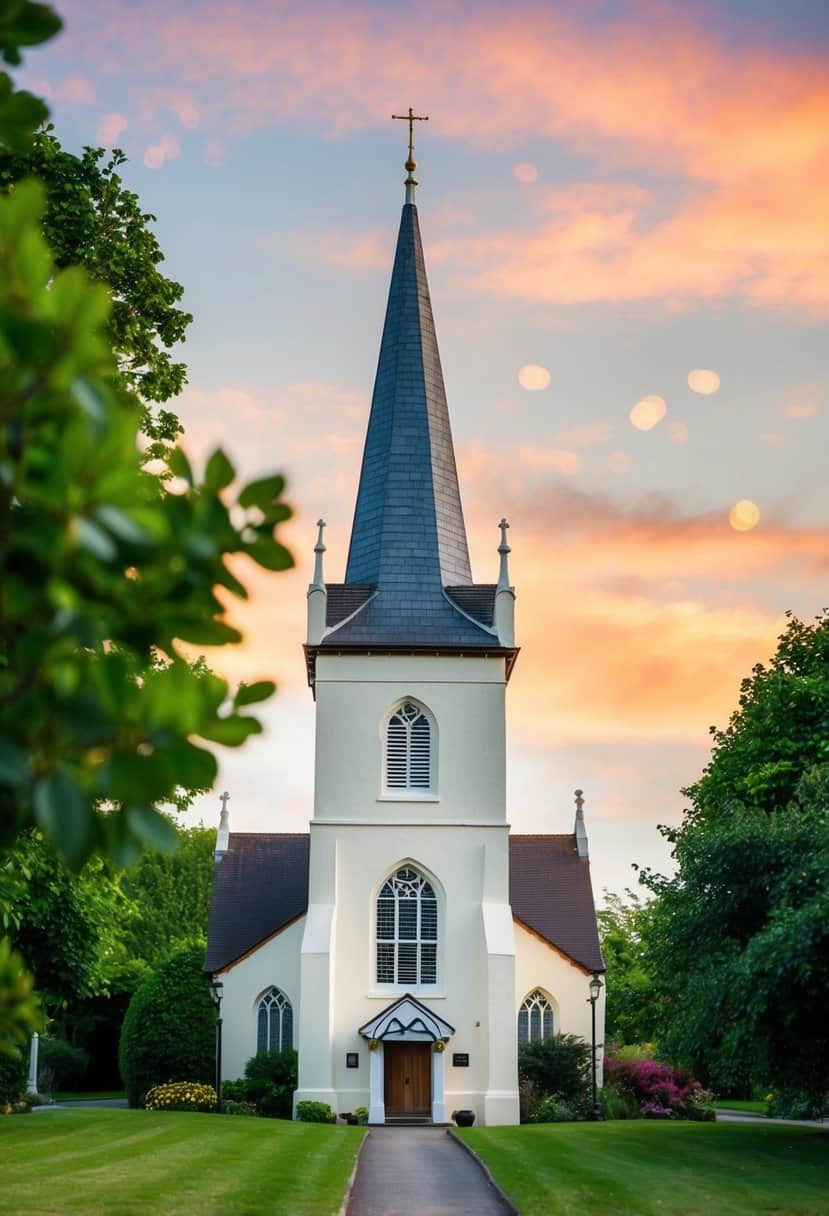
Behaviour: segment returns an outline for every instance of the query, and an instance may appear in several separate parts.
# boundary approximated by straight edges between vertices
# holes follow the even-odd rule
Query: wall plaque
[[[346,1055],[346,1067],[350,1069],[355,1069],[359,1067],[359,1053],[355,1052],[348,1052]]]
[[[452,1062],[454,1067],[469,1067],[469,1053],[453,1053]]]

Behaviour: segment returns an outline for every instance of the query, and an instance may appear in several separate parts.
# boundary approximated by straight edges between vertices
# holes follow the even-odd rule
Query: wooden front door
[[[385,1042],[384,1047],[384,1097],[386,1113],[392,1115],[428,1116],[431,1112],[431,1043],[391,1043]]]

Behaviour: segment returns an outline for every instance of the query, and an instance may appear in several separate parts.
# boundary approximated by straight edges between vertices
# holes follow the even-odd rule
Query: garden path
[[[445,1129],[425,1127],[372,1127],[363,1145],[346,1216],[455,1216],[506,1216],[514,1210],[506,1204],[475,1160]]]

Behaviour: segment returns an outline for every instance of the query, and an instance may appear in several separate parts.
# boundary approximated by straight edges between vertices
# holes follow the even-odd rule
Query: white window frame
[[[437,728],[434,716],[428,708],[415,697],[406,696],[399,699],[385,715],[382,726],[382,754],[381,799],[385,801],[437,801]],[[429,732],[429,762],[428,785],[389,785],[389,734],[392,718],[409,705],[418,712],[418,716],[422,716],[428,724]],[[410,749],[407,744],[407,763],[409,770],[406,778],[410,777],[411,757]],[[410,727],[408,734],[410,739],[411,733]]]
[[[556,1005],[549,993],[537,986],[525,996],[520,1005],[518,1011],[516,1030],[519,1045],[523,1043],[542,1042],[553,1037],[557,1034],[558,1012]],[[540,1034],[534,1037],[532,1033],[532,1012],[536,1007],[539,1011],[540,1017]],[[521,1014],[527,1012],[527,1038],[521,1038],[520,1031]],[[550,1017],[550,1032],[545,1032],[545,1013],[549,1010]]]
[[[255,1004],[255,1032],[256,1056],[262,1051],[293,1049],[295,1036],[294,1013],[293,1004],[285,991],[275,985],[271,985],[261,993]],[[259,1048],[259,1016],[263,1006],[267,1014],[267,1022],[266,1045],[263,1050]],[[271,1029],[272,1019],[278,1013],[279,1023],[279,1048],[271,1048]],[[284,1017],[286,1009],[290,1012],[291,1024],[291,1039],[290,1044],[284,1045]]]
[[[425,995],[439,996],[443,994],[439,990],[441,971],[441,928],[443,923],[444,903],[439,885],[434,878],[414,862],[402,861],[380,883],[373,896],[373,917],[372,986],[380,993],[403,991],[420,992]],[[380,937],[379,912],[379,902],[387,885],[399,881],[410,882],[411,879],[398,879],[405,872],[414,874],[422,885],[417,901],[416,938],[401,938],[399,931],[400,898],[395,894],[394,905],[394,936]],[[435,936],[423,937],[422,930],[423,899],[422,894],[423,886],[428,886],[432,893],[435,915]],[[399,946],[416,945],[415,962],[415,979],[400,981],[399,976]],[[380,979],[380,946],[393,946],[393,979]],[[422,978],[423,970],[422,965],[424,945],[434,945],[434,980]]]

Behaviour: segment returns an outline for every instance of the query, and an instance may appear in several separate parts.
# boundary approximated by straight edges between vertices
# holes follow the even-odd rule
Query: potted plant
[[[467,1127],[472,1127],[475,1121],[475,1114],[474,1110],[464,1109],[462,1110],[457,1110],[452,1113],[452,1117],[458,1127],[464,1128]]]

